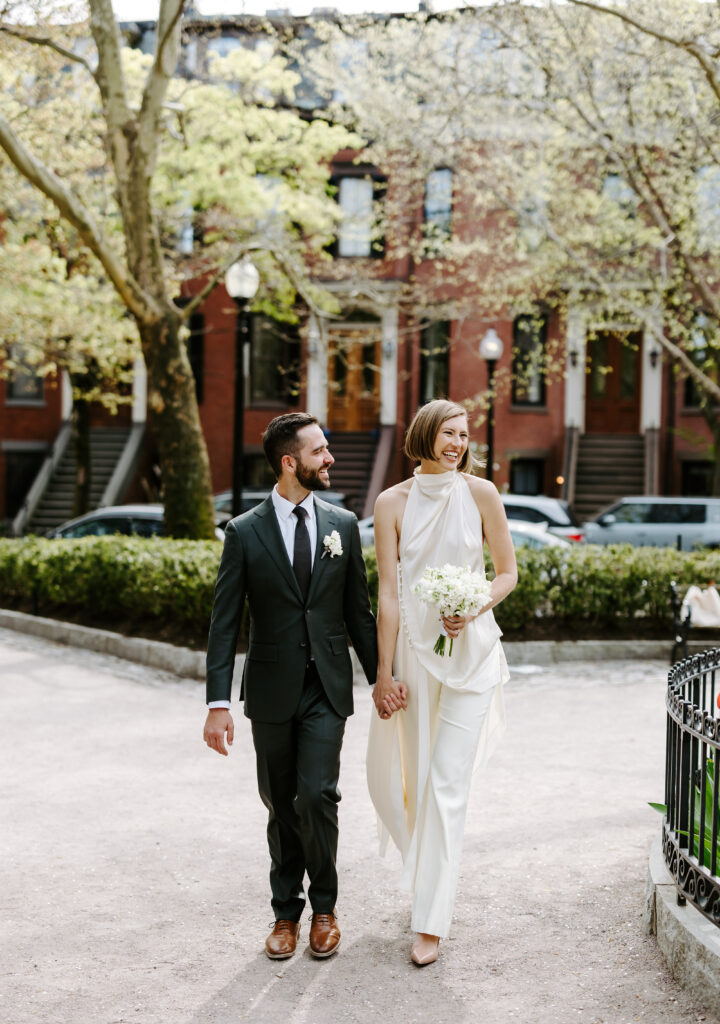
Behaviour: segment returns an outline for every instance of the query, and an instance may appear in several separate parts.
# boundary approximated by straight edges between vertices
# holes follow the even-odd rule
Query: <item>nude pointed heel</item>
[[[413,944],[411,951],[411,958],[412,962],[419,966],[425,966],[438,960],[439,952],[439,938],[435,938],[434,944],[418,936]]]

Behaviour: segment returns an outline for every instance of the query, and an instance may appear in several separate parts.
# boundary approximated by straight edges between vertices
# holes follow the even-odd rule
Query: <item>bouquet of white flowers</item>
[[[484,573],[473,572],[467,567],[459,567],[447,564],[440,568],[426,567],[421,579],[413,588],[414,592],[423,602],[436,606],[443,616],[451,617],[477,614],[491,599],[491,585]],[[436,654],[444,657],[446,636],[444,632],[439,637],[433,649]],[[448,656],[452,656],[453,638],[450,638]]]

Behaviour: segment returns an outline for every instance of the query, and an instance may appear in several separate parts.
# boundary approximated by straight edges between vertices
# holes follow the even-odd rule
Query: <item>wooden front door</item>
[[[366,431],[374,429],[378,423],[380,403],[381,327],[375,325],[367,326],[334,325],[329,329],[328,348],[328,426],[331,430],[344,431]]]
[[[588,340],[587,357],[586,409],[586,432],[591,433],[616,433],[638,434],[640,427],[640,361],[641,333],[599,332]]]

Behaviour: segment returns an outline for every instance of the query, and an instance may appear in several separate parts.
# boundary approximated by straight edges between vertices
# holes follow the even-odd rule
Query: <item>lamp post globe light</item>
[[[232,517],[240,514],[242,501],[244,456],[244,417],[245,367],[244,360],[245,344],[249,331],[249,305],[258,290],[260,279],[259,272],[250,259],[245,258],[229,266],[225,276],[225,286],[230,297],[234,299],[237,308],[235,338],[235,364],[232,487]]]
[[[487,458],[486,477],[489,481],[493,481],[494,443],[494,407],[493,380],[496,364],[503,354],[504,346],[495,329],[491,327],[482,338],[479,348],[479,355],[487,362],[487,385],[489,393],[487,428]]]

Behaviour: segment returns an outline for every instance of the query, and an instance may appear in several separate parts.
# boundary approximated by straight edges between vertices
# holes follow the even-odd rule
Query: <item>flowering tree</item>
[[[334,115],[372,141],[362,156],[382,168],[391,184],[380,230],[387,238],[388,256],[410,256],[413,270],[403,298],[421,317],[459,320],[553,308],[562,316],[572,300],[643,328],[681,372],[692,378],[715,442],[716,492],[720,493],[720,428],[717,415],[720,344],[720,162],[715,127],[720,119],[720,88],[713,57],[720,45],[718,5],[650,0],[609,8],[589,0],[531,2],[496,0],[475,9],[391,19],[354,19],[324,29],[326,46],[313,57],[317,70],[338,97]],[[453,227],[434,221],[428,184],[434,170],[452,169]],[[563,374],[566,355],[557,348],[547,352],[546,375]]]
[[[42,372],[60,366],[84,368],[84,388],[91,368],[91,393],[108,390],[102,383],[127,372],[135,336],[147,366],[149,407],[161,465],[167,529],[172,536],[210,537],[213,525],[209,468],[184,337],[190,315],[220,281],[229,264],[251,251],[265,285],[259,301],[267,309],[289,309],[299,292],[311,306],[322,299],[305,272],[308,255],[322,250],[332,233],[336,212],[326,188],[326,162],[336,150],[359,141],[342,128],[303,119],[275,102],[290,99],[298,78],[268,49],[241,49],[211,65],[211,75],[192,80],[175,75],[181,49],[184,0],[161,0],[155,52],[149,56],[123,47],[110,0],[90,0],[61,10],[53,4],[51,23],[42,8],[8,2],[0,11],[0,84],[5,98],[0,116],[0,180],[4,187],[4,260],[15,268],[12,276],[0,277],[0,329],[11,369],[21,340],[23,357]],[[203,279],[203,289],[182,307],[175,302],[182,279]]]

